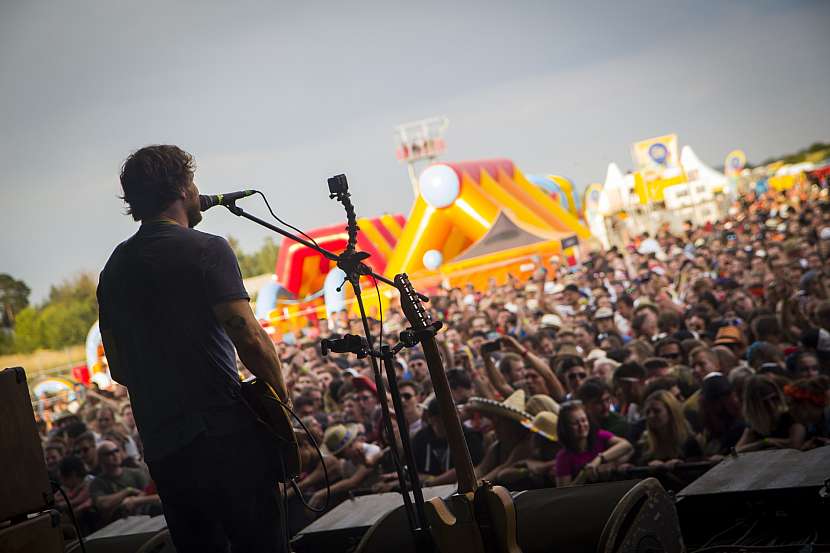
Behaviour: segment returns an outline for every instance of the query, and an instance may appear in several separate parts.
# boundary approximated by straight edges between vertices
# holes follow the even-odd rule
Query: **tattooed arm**
[[[274,344],[254,316],[248,301],[244,299],[239,299],[213,305],[214,314],[234,344],[241,360],[252,374],[271,385],[283,401],[289,401],[278,355]]]

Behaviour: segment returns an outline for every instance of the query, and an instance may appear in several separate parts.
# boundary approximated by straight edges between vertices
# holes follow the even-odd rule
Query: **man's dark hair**
[[[82,422],[72,422],[63,429],[63,430],[70,439],[77,439],[81,435],[88,431],[86,424]]]
[[[660,357],[652,357],[645,360],[644,359],[643,366],[648,374],[652,374],[657,371],[664,368],[667,368],[671,365],[667,359]]]
[[[658,317],[658,329],[660,332],[667,333],[676,329],[683,329],[684,323],[682,316],[677,311],[671,310],[662,310]]]
[[[400,390],[405,387],[409,387],[414,391],[416,395],[420,395],[422,393],[421,388],[418,383],[412,380],[403,380],[397,383],[398,389]],[[449,376],[449,370],[447,375],[449,379]],[[452,386],[451,382],[449,386]]]
[[[634,307],[634,299],[628,294],[623,294],[618,297],[616,304],[618,305],[620,304],[624,304],[630,307]]]
[[[604,393],[611,393],[610,386],[600,378],[590,378],[583,382],[582,384],[576,392],[576,398],[584,403],[588,403],[601,399]]]
[[[616,348],[607,352],[607,357],[622,364],[627,355],[627,351],[622,348]]]
[[[74,441],[74,446],[81,442],[87,441],[92,442],[94,445],[96,441],[95,435],[90,431],[86,431],[76,437]]]
[[[769,338],[781,336],[781,327],[776,315],[762,315],[752,321],[752,327],[757,341],[767,341]]]
[[[459,388],[470,389],[473,387],[472,381],[470,375],[463,369],[455,368],[447,371],[446,376],[450,389],[455,389]]]
[[[670,376],[663,376],[665,377],[654,378],[646,387],[643,396],[644,398],[648,398],[653,393],[660,390],[670,391],[674,386],[678,386],[680,388],[679,382],[677,378]]]
[[[86,470],[83,462],[79,457],[72,455],[63,458],[60,462],[58,467],[60,476],[64,478],[74,475],[80,477],[86,476]]]
[[[682,346],[681,341],[676,338],[669,336],[671,337],[665,337],[660,340],[656,343],[654,348],[656,357],[662,357],[662,353],[663,349],[671,345],[675,345],[679,348],[679,352],[682,358],[683,356],[683,350]]]
[[[174,145],[151,145],[143,148],[135,152],[127,158],[122,167],[120,178],[123,194],[122,198],[128,205],[127,213],[137,221],[150,218],[159,214],[179,197],[181,192],[186,189],[192,181],[195,166],[191,155]]]
[[[616,381],[622,378],[631,378],[644,381],[647,376],[645,368],[637,362],[633,362],[628,362],[621,365],[614,371],[613,380]]]
[[[572,356],[564,358],[559,364],[558,368],[558,372],[562,374],[574,367],[585,367],[585,362],[579,357]]]
[[[309,406],[315,406],[315,400],[307,395],[299,395],[294,401],[294,409],[298,412],[302,407]]]

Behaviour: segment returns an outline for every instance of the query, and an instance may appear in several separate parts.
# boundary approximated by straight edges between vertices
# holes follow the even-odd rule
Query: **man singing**
[[[129,215],[142,224],[133,236],[116,247],[101,274],[98,289],[101,333],[113,378],[128,387],[135,418],[144,445],[145,457],[161,498],[171,536],[179,553],[241,551],[271,552],[284,550],[276,477],[270,467],[254,417],[241,398],[233,346],[244,364],[254,375],[270,384],[284,402],[288,398],[276,349],[252,313],[235,256],[224,238],[192,230],[201,219],[199,192],[193,181],[194,167],[191,155],[172,144],[142,147],[125,161],[119,178]]]

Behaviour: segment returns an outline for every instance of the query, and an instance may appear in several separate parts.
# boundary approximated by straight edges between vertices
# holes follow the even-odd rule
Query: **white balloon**
[[[443,164],[437,164],[426,168],[421,174],[419,178],[419,186],[421,195],[428,204],[435,208],[444,208],[450,206],[457,198],[460,192],[460,182],[457,173],[450,166]]]
[[[425,252],[422,260],[425,267],[430,270],[436,270],[442,264],[443,260],[443,256],[441,252],[433,249]]]

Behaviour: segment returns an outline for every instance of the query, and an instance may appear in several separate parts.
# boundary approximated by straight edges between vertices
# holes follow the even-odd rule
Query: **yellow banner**
[[[679,158],[678,138],[676,134],[669,134],[640,141],[633,144],[632,151],[633,158],[638,169],[643,175],[646,181],[668,178],[673,178],[682,173]]]
[[[741,150],[734,150],[728,154],[725,160],[724,167],[724,171],[728,176],[736,175],[742,171],[746,164],[746,154]]]

